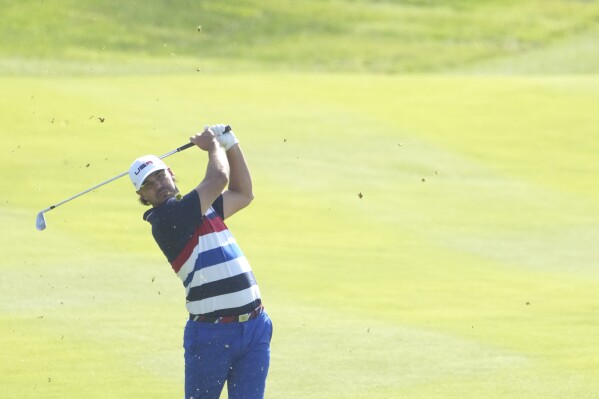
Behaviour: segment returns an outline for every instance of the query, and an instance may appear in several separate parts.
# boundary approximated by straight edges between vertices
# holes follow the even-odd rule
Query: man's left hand
[[[216,137],[220,136],[227,132],[230,128],[229,125],[221,124],[215,124],[217,125],[208,126],[208,125],[204,127],[204,131],[209,129],[213,132]]]

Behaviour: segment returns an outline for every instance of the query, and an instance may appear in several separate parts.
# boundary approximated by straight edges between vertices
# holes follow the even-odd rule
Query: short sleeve
[[[155,209],[148,220],[152,225],[152,233],[157,243],[169,261],[169,262],[175,259],[193,235],[194,231],[201,225],[202,219],[199,195],[194,190],[179,199],[173,198],[169,199],[166,203]]]
[[[212,206],[216,213],[224,220],[224,213],[223,196],[222,194],[213,202]]]

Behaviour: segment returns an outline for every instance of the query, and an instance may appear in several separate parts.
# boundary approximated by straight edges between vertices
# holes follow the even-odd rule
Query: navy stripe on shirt
[[[245,273],[224,279],[209,283],[203,284],[199,286],[191,288],[187,296],[187,302],[199,301],[208,298],[219,296],[241,291],[257,284],[252,272],[250,271]]]
[[[201,269],[219,264],[241,257],[244,254],[236,243],[229,244],[229,245],[208,250],[199,254],[194,266],[194,270],[189,274],[183,283],[186,289],[192,280],[195,273]]]

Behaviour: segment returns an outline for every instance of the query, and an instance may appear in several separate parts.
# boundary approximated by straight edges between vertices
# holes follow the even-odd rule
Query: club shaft
[[[120,178],[128,174],[128,171],[127,171],[120,174],[94,186],[73,196],[59,202],[39,212],[37,216],[36,225],[39,230],[43,230],[46,226],[44,217],[44,213],[53,209],[63,204],[81,196],[102,186]],[[194,143],[190,142],[179,147],[167,153],[160,156],[159,158],[162,159],[179,152],[192,147],[196,145]],[[231,127],[227,125],[224,130],[223,134],[231,131]]]
[[[100,187],[120,178],[128,174],[128,170],[103,182],[96,185],[68,198],[57,203],[41,211],[42,214],[57,207],[63,204],[79,197],[83,195]],[[160,156],[159,158],[162,159],[179,152],[192,147],[196,145],[190,142],[171,151],[167,153]]]

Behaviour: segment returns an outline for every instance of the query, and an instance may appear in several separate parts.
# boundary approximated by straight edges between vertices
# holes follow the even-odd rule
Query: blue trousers
[[[185,363],[185,399],[218,399],[226,381],[229,399],[264,399],[265,385],[270,363],[270,343],[272,336],[272,322],[264,311],[254,319],[244,322],[216,324],[188,321],[185,327],[184,335]]]

